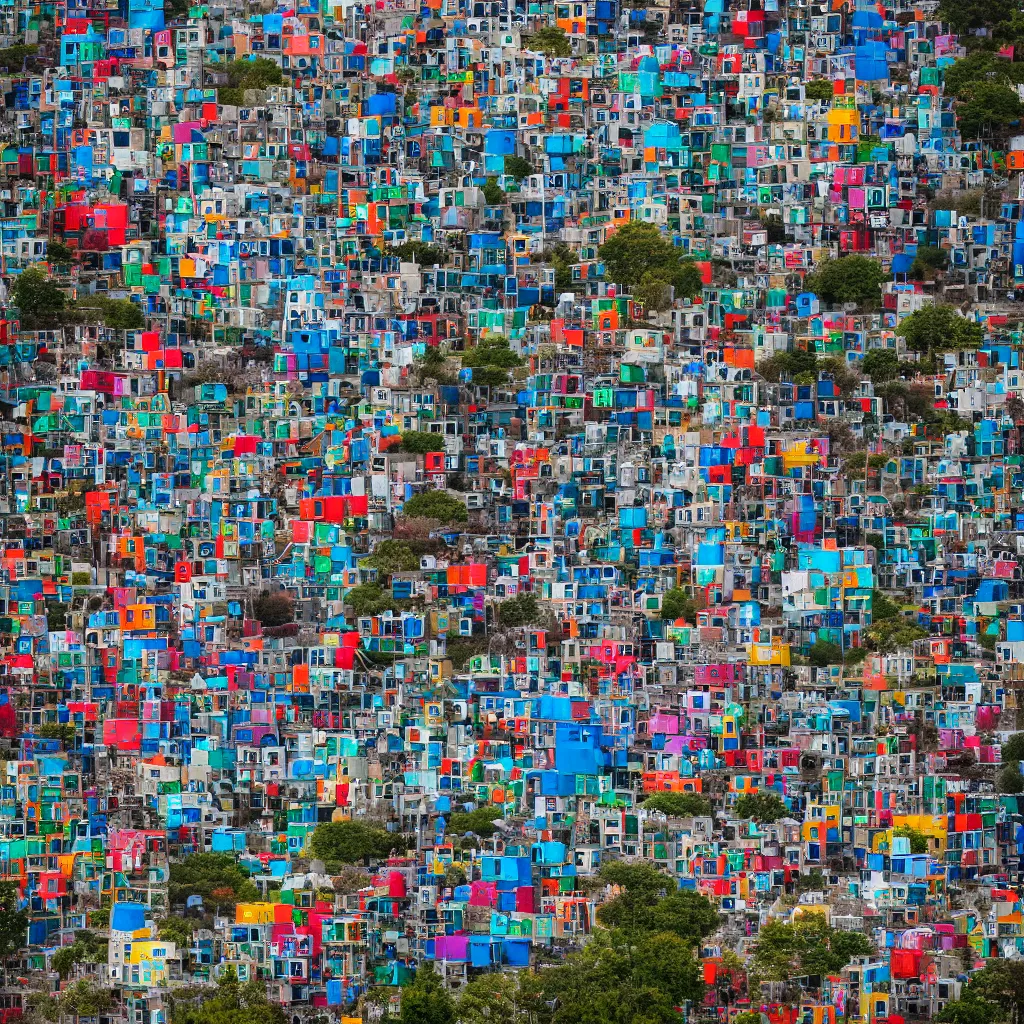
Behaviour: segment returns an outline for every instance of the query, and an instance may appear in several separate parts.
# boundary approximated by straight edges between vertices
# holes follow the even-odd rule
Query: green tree
[[[899,649],[912,646],[914,642],[929,635],[927,630],[901,617],[885,619],[879,622],[873,622],[864,632],[866,643],[872,650],[885,654],[893,653]]]
[[[656,225],[638,221],[631,221],[616,230],[598,250],[599,257],[605,265],[606,276],[631,291],[641,284],[650,289],[652,281],[659,280],[675,288],[676,295],[692,297],[700,293],[702,282],[699,270],[691,260],[686,259],[682,251],[665,238]]]
[[[484,806],[468,811],[455,811],[447,818],[447,832],[456,835],[462,835],[470,831],[485,839],[493,836],[498,829],[493,823],[502,819],[503,815],[501,809],[493,806]]]
[[[881,264],[877,261],[861,255],[849,255],[836,259],[827,259],[818,264],[815,270],[805,278],[804,287],[826,301],[836,304],[854,303],[861,307],[874,309],[880,304],[880,286],[886,276]]]
[[[286,1024],[287,1018],[281,1007],[270,1002],[267,998],[265,984],[255,978],[240,986],[234,967],[228,967],[221,976],[213,993],[206,987],[189,991],[185,995],[175,992],[170,1014],[170,1024]]]
[[[654,793],[645,800],[642,805],[648,811],[659,811],[673,817],[708,816],[712,815],[712,807],[710,801],[702,795],[691,793],[662,791]]]
[[[815,667],[825,667],[843,664],[843,649],[839,644],[819,638],[811,647],[808,653],[808,658],[811,665]]]
[[[485,973],[475,978],[459,990],[456,1011],[456,1018],[460,1024],[533,1024],[542,1014],[546,1018],[548,1010],[543,1003],[542,986],[538,975],[523,971],[512,973]]]
[[[20,908],[20,900],[18,887],[14,882],[2,881],[0,885],[0,961],[4,961],[26,945],[29,920],[26,911]]]
[[[410,240],[395,246],[390,247],[386,253],[391,256],[395,256],[406,262],[414,262],[421,266],[430,267],[437,265],[443,266],[446,262],[446,253],[444,249],[421,240]],[[439,351],[435,348],[428,346],[428,351]]]
[[[673,299],[672,292],[672,286],[666,281],[647,272],[644,277],[633,289],[633,298],[643,305],[645,312],[660,312],[671,308]]]
[[[372,859],[383,859],[389,856],[391,850],[404,841],[394,834],[382,829],[372,827],[358,821],[348,820],[336,822],[326,822],[318,824],[309,838],[309,846],[314,856],[322,860],[340,862],[345,864],[368,863]]]
[[[972,994],[970,987],[964,990],[961,998],[947,1003],[937,1015],[936,1020],[942,1024],[995,1024],[1002,1017],[998,1006]]]
[[[191,896],[198,895],[206,902],[223,907],[233,907],[239,902],[253,901],[259,897],[258,890],[232,856],[219,853],[195,853],[188,856],[170,866],[169,897],[171,905],[182,905]]]
[[[372,554],[365,560],[365,564],[369,567],[377,570],[380,575],[388,577],[397,572],[410,572],[418,570],[420,563],[419,558],[406,542],[387,539],[377,543]]]
[[[439,977],[434,973],[432,965],[422,964],[418,969],[413,983],[404,987],[402,991],[399,1024],[455,1024],[455,1006],[451,997],[443,986]]]
[[[1019,794],[1024,791],[1024,778],[1018,766],[1014,765],[1008,765],[1001,770],[996,778],[997,789],[1000,793],[1013,794]]]
[[[910,276],[914,278],[924,278],[932,276],[934,273],[944,271],[948,268],[949,260],[948,251],[936,246],[918,245],[915,257],[910,269]]]
[[[59,948],[51,958],[51,968],[59,974],[62,980],[66,980],[78,964],[107,962],[107,943],[89,930],[78,930],[75,935],[75,943]]]
[[[462,353],[462,362],[464,367],[498,367],[507,369],[522,366],[522,358],[510,349],[508,338],[498,334],[490,333],[482,336],[476,345]]]
[[[535,173],[535,168],[526,158],[511,154],[504,157],[504,173],[517,181],[521,181],[526,177]]]
[[[778,352],[757,364],[757,371],[769,382],[778,383],[784,374],[791,379],[806,373],[817,374],[818,360],[815,351],[801,350]]]
[[[562,965],[542,972],[541,983],[548,1001],[556,1003],[551,1024],[679,1024],[677,1008],[688,1001],[698,1002],[703,996],[704,988],[701,969],[689,942],[671,934],[656,934],[633,939],[622,934],[598,929],[580,953],[569,956]]]
[[[620,887],[620,893],[599,906],[598,919],[603,927],[617,930],[631,938],[669,933],[694,945],[715,932],[719,925],[719,913],[706,897],[692,890],[679,890],[674,879],[645,863],[631,864],[612,862],[602,867],[600,880]]]
[[[291,596],[285,591],[274,592],[262,591],[253,604],[253,616],[265,627],[276,627],[288,624],[295,621],[294,602]]]
[[[835,93],[834,87],[832,81],[827,79],[817,79],[806,83],[805,88],[805,95],[807,99],[825,102],[829,102],[834,99]]]
[[[567,57],[572,55],[572,45],[565,32],[560,28],[553,26],[545,26],[523,40],[523,45],[526,50],[541,53],[548,56]]]
[[[856,957],[870,955],[874,948],[865,934],[832,929],[821,914],[808,914],[793,923],[771,920],[759,931],[751,964],[752,971],[758,978],[769,981],[786,981],[803,976],[837,974]]]
[[[175,943],[179,951],[187,951],[192,944],[193,936],[193,927],[188,919],[178,916],[170,916],[160,921],[158,925],[158,937],[162,940]]]
[[[358,585],[347,592],[344,598],[345,604],[350,607],[356,616],[372,616],[379,615],[388,610],[397,611],[397,606],[390,592],[386,591],[377,582],[369,582]]]
[[[894,379],[900,375],[900,361],[896,352],[888,349],[871,349],[865,354],[861,366],[861,371],[877,385]]]
[[[497,614],[499,625],[503,628],[514,628],[541,624],[546,620],[546,615],[536,595],[528,592],[524,592],[502,602],[497,606]]]
[[[63,321],[66,307],[66,296],[48,277],[45,271],[37,267],[30,267],[19,274],[15,280],[12,295],[14,305],[18,308],[22,324],[29,329],[44,329],[57,327]]]
[[[913,854],[926,854],[928,851],[928,838],[926,834],[910,826],[902,825],[894,828],[893,833],[894,837],[901,837],[909,839],[911,852]]]
[[[751,819],[759,823],[772,823],[788,815],[789,810],[786,804],[776,793],[769,791],[760,791],[752,793],[745,793],[737,799],[734,809],[736,817],[742,819]]]
[[[105,296],[89,295],[79,300],[73,310],[76,317],[86,323],[101,323],[112,329],[121,330],[136,330],[145,326],[145,319],[140,307],[127,299],[112,299]]]
[[[82,1017],[96,1017],[110,1011],[114,1004],[112,991],[86,979],[80,979],[61,993],[57,1002],[59,1016],[72,1016],[77,1020]]]
[[[904,319],[897,327],[897,333],[903,337],[911,351],[930,354],[936,351],[949,351],[979,347],[983,338],[981,325],[963,317],[955,307],[947,305],[930,305],[921,308]]]
[[[1013,764],[1024,760],[1024,733],[1016,733],[1001,745],[1001,761],[1005,764]]]
[[[46,256],[47,262],[53,265],[64,267],[71,265],[74,261],[74,251],[70,249],[67,245],[57,240],[51,240],[47,242]]]
[[[1009,128],[1019,124],[1024,113],[1024,108],[1015,89],[998,82],[980,82],[972,88],[969,100],[957,109],[957,123],[962,137],[966,140],[985,137],[1000,142],[1007,138]]]
[[[256,58],[241,58],[233,61],[227,68],[228,85],[220,87],[217,98],[220,103],[238,106],[244,104],[244,94],[246,90],[261,90],[282,84],[283,80],[281,67],[269,58],[260,57]]]
[[[1024,960],[994,959],[988,961],[985,967],[972,977],[965,995],[967,998],[980,1000],[998,1008],[1000,1018],[1013,1024],[1020,1024],[1024,1002]]]
[[[666,620],[674,621],[680,618],[691,624],[696,622],[696,614],[697,610],[695,601],[687,592],[680,588],[672,588],[663,595],[661,604],[660,617]]]
[[[898,618],[902,616],[901,606],[882,591],[874,588],[871,595],[871,603],[870,607],[872,623]]]
[[[466,504],[442,491],[426,491],[414,495],[404,502],[401,511],[405,517],[433,519],[447,524],[465,522],[469,519]]]
[[[489,206],[500,206],[505,204],[507,196],[503,189],[499,186],[497,176],[489,176],[486,180],[482,190],[485,202]]]
[[[446,449],[443,435],[426,431],[412,430],[406,430],[401,433],[400,438],[402,451],[415,454],[422,454],[442,452]]]

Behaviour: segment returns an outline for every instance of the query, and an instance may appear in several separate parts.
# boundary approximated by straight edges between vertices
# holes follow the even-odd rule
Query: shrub
[[[642,805],[646,810],[660,811],[668,815],[681,817],[694,816],[709,816],[712,812],[711,802],[700,794],[675,792],[656,792],[647,798]]]
[[[445,451],[445,443],[442,435],[425,431],[411,430],[402,431],[400,436],[401,450],[405,452],[416,454],[423,454],[441,452]]]
[[[253,615],[264,627],[275,627],[284,625],[294,621],[294,602],[291,596],[283,591],[273,592],[263,591],[253,603]]]
[[[789,813],[786,804],[776,793],[765,791],[754,792],[741,795],[734,806],[737,817],[744,819],[752,819],[760,823],[772,823],[784,817]]]
[[[464,503],[442,491],[427,491],[412,496],[402,506],[402,514],[409,518],[423,518],[434,519],[444,523],[452,523],[467,522],[469,513]]]

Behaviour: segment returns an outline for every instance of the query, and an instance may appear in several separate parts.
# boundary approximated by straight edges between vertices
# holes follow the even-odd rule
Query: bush
[[[547,26],[540,29],[531,36],[526,37],[523,41],[524,48],[550,56],[568,57],[572,55],[572,45],[565,32],[560,28],[552,26]]]
[[[805,288],[827,301],[837,304],[854,303],[861,307],[875,308],[879,305],[881,296],[880,287],[886,276],[880,263],[865,256],[850,255],[837,259],[827,259],[820,263],[814,271],[805,278]]]
[[[681,618],[690,623],[696,623],[696,604],[692,597],[685,591],[679,588],[673,588],[666,592],[662,598],[660,618],[674,621]]]
[[[442,491],[434,491],[420,492],[408,499],[403,505],[401,511],[403,515],[409,518],[421,518],[434,519],[444,523],[465,523],[468,519],[468,511],[464,503]]]
[[[861,366],[862,372],[877,384],[895,379],[900,373],[900,363],[898,355],[893,350],[883,349],[872,349],[865,354]]]
[[[253,616],[265,627],[275,627],[284,625],[294,621],[294,602],[291,596],[283,591],[273,592],[263,591],[253,603]]]
[[[453,812],[447,820],[447,831],[459,835],[469,832],[474,833],[482,838],[490,838],[497,830],[493,822],[503,818],[501,809],[493,806],[485,806],[467,812],[463,811]]]
[[[515,155],[506,155],[504,162],[504,173],[518,181],[522,180],[526,177],[535,173],[535,168],[529,161],[522,157]]]
[[[419,454],[435,453],[445,451],[445,443],[442,435],[425,431],[411,430],[401,432],[400,439],[401,450],[408,453]]]
[[[498,184],[497,177],[490,175],[486,180],[482,190],[485,202],[489,206],[502,206],[506,201],[507,197],[505,192]]]
[[[663,812],[667,815],[677,817],[700,816],[710,816],[712,812],[711,802],[699,794],[675,792],[656,792],[647,798],[642,805],[646,810]]]
[[[499,604],[497,609],[498,621],[502,628],[514,628],[539,624],[545,619],[545,614],[535,594],[531,593],[522,593],[512,598],[504,601]]]
[[[373,552],[365,561],[368,566],[375,569],[382,575],[389,576],[397,572],[410,572],[418,570],[420,564],[419,557],[414,553],[409,545],[403,542],[390,539],[378,542]]]
[[[738,818],[745,819],[752,819],[760,823],[772,823],[788,815],[789,811],[783,800],[775,792],[761,791],[753,793],[747,793],[740,796],[735,805],[735,813]]]
[[[391,850],[396,847],[398,837],[382,829],[371,827],[357,821],[342,821],[318,824],[309,839],[309,846],[314,856],[325,861],[336,861],[349,864],[387,858]]]
[[[830,80],[822,79],[816,79],[805,84],[805,97],[810,100],[815,100],[824,102],[833,100],[835,93],[833,84]]]
[[[387,610],[397,611],[397,607],[391,594],[387,592],[377,583],[365,583],[352,588],[345,596],[344,601],[353,611],[356,616],[371,616],[378,615]]]
[[[1019,794],[1024,792],[1024,777],[1017,766],[1011,765],[1004,768],[997,776],[997,791],[1001,793],[1010,794]]]
[[[951,351],[979,347],[984,334],[980,325],[963,317],[954,306],[945,305],[923,307],[904,319],[897,327],[897,333],[905,338],[907,345],[912,351],[930,354],[934,351]]]

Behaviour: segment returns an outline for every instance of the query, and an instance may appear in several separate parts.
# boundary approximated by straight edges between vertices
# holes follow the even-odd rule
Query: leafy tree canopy
[[[326,822],[317,825],[309,839],[309,845],[313,855],[322,860],[352,864],[386,858],[400,842],[399,837],[382,829],[372,827],[360,822],[350,821]]]
[[[665,791],[654,793],[645,800],[642,805],[648,811],[659,811],[673,817],[708,816],[712,814],[712,807],[710,801],[701,794]]]
[[[935,350],[948,351],[979,347],[984,334],[980,325],[961,316],[956,308],[948,305],[932,305],[923,307],[904,319],[897,328],[897,333],[905,338],[908,348],[915,352],[930,353]]]
[[[466,522],[468,518],[467,506],[461,501],[452,497],[445,492],[437,490],[422,492],[411,497],[402,506],[402,514],[408,518],[421,518],[434,519],[444,523]]]
[[[784,981],[803,976],[836,974],[849,964],[854,957],[869,955],[874,950],[870,940],[862,933],[838,930],[829,926],[822,915],[812,913],[800,918],[795,923],[786,923],[776,920],[769,921],[759,932],[752,961],[753,973],[767,981]]]
[[[461,835],[468,832],[474,833],[482,838],[490,838],[497,830],[493,822],[502,819],[503,815],[499,808],[491,806],[486,806],[467,811],[455,811],[447,818],[447,831],[452,834]]]
[[[542,624],[546,618],[546,614],[535,594],[524,592],[517,595],[500,603],[497,608],[498,622],[502,628],[514,628]]]
[[[871,349],[864,355],[861,365],[862,372],[876,384],[892,380],[899,376],[900,370],[900,361],[896,352],[888,349]]]
[[[784,802],[776,793],[767,791],[742,794],[737,800],[735,806],[735,813],[738,818],[745,819],[752,819],[760,823],[772,823],[788,815],[789,811],[787,806]]]
[[[399,1018],[400,1024],[455,1024],[455,1004],[430,964],[420,965],[412,984],[405,987],[402,993],[400,1014]]]
[[[619,930],[622,934],[631,938],[669,933],[693,945],[715,932],[719,924],[718,912],[705,896],[690,890],[679,890],[674,879],[646,863],[629,864],[621,862],[612,862],[603,867],[600,876],[601,880],[620,887],[620,893],[599,906],[597,919],[605,927]]]
[[[175,994],[170,1015],[170,1024],[286,1024],[287,1018],[281,1007],[268,1001],[264,983],[256,978],[240,985],[235,969],[229,967],[220,977],[215,990],[203,988],[186,996]]]
[[[861,255],[850,255],[837,259],[827,259],[818,264],[815,270],[805,278],[804,287],[826,301],[836,304],[854,303],[861,307],[874,308],[879,305],[881,296],[880,287],[886,276],[881,264],[877,261]]]
[[[421,454],[441,452],[445,450],[444,436],[427,431],[407,430],[401,433],[400,438],[401,450],[408,453]]]
[[[700,273],[693,261],[686,258],[682,250],[675,246],[664,236],[656,225],[638,221],[631,221],[616,230],[598,250],[598,255],[604,263],[607,276],[629,290],[643,283],[648,289],[656,279],[674,287],[677,296],[693,297],[700,293],[702,281]]]
[[[219,853],[194,853],[171,865],[170,871],[169,894],[170,902],[175,905],[184,904],[189,896],[200,895],[205,902],[223,907],[233,907],[239,902],[251,901],[258,898],[258,890],[232,856]]]
[[[688,593],[680,588],[672,588],[663,595],[661,606],[661,618],[673,621],[681,618],[690,623],[696,623],[696,603]]]
[[[389,539],[378,542],[372,554],[365,560],[365,564],[369,567],[377,570],[381,575],[390,576],[397,572],[411,572],[419,569],[420,562],[419,558],[408,544],[402,541]]]
[[[572,45],[563,29],[553,26],[545,26],[523,40],[524,48],[550,56],[567,57],[572,55]]]
[[[545,993],[551,1000],[557,1000],[551,1024],[678,1024],[679,1015],[675,1007],[703,998],[704,986],[702,972],[689,941],[669,933],[632,937],[619,932],[607,932],[599,928],[581,952],[568,957],[563,965],[543,972],[541,978]]]

